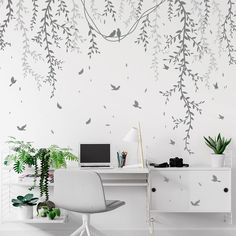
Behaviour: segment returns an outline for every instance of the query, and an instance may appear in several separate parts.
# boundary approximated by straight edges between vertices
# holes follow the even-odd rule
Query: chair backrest
[[[82,212],[93,213],[102,211],[106,209],[105,197],[102,182],[100,176],[96,172],[84,170],[74,169],[61,169],[55,171],[54,178],[54,195],[53,200],[56,205],[61,208],[69,210],[84,213]]]

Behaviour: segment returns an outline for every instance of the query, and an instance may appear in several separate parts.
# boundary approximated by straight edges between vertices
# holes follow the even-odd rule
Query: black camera
[[[171,158],[169,159],[169,163],[170,167],[183,167],[184,166],[183,161],[183,159],[182,158],[174,157],[176,158]]]

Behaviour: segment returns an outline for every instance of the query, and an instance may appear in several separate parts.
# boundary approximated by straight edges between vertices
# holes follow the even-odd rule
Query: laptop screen
[[[96,164],[103,163],[110,163],[110,144],[80,144],[80,163],[86,164],[87,163],[98,163]]]

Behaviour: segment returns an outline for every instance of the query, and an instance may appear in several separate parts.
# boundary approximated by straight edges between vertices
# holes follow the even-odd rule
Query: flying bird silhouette
[[[224,116],[220,114],[219,115],[219,119],[222,120],[224,119]]]
[[[17,129],[20,131],[25,131],[25,129],[27,125],[26,124],[22,126],[17,126]]]
[[[120,89],[120,86],[116,86],[111,84],[112,85],[110,85],[113,91],[116,91]]]
[[[175,145],[175,141],[171,139],[170,138],[170,143],[171,145]]]
[[[169,68],[170,67],[164,64],[164,68],[162,69],[168,70]]]
[[[133,107],[137,108],[142,109],[139,105],[139,102],[135,100],[133,106]]]
[[[216,175],[212,175],[212,182],[221,182],[220,179],[219,181]]]
[[[90,124],[91,122],[91,118],[90,118],[86,121],[86,125]]]
[[[57,107],[58,109],[62,109],[62,107],[57,101]]]
[[[79,75],[83,74],[84,70],[83,67],[78,73]]]
[[[121,32],[121,31],[118,27],[117,32],[118,41],[120,42]]]
[[[219,87],[218,88],[218,84],[217,81],[214,85],[213,83],[214,89],[218,89]]]
[[[164,176],[164,182],[168,183],[169,182],[169,178],[168,178]]]
[[[12,75],[11,80],[11,82],[9,86],[11,87],[12,85],[16,83],[17,79],[16,81],[15,79]]]
[[[194,202],[191,201],[192,206],[201,206],[199,205],[200,201],[199,199],[198,201]]]
[[[114,37],[116,34],[116,30],[113,30],[108,37]]]

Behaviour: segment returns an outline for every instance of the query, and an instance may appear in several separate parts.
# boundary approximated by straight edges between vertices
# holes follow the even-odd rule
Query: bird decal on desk
[[[142,109],[139,105],[139,102],[136,100],[135,99],[133,106],[133,107],[137,108]]]
[[[18,126],[17,125],[17,129],[20,131],[25,131],[25,129],[27,125],[25,124],[26,125]]]
[[[212,175],[212,182],[221,182],[217,177],[216,175]]]
[[[11,80],[11,82],[9,86],[10,87],[16,83],[18,81],[16,80],[15,79],[12,75]]]
[[[120,89],[120,86],[116,86],[111,84],[110,85],[113,91],[116,91]]]
[[[195,202],[191,201],[192,206],[201,206],[199,205],[200,201],[201,200],[199,200]]]

